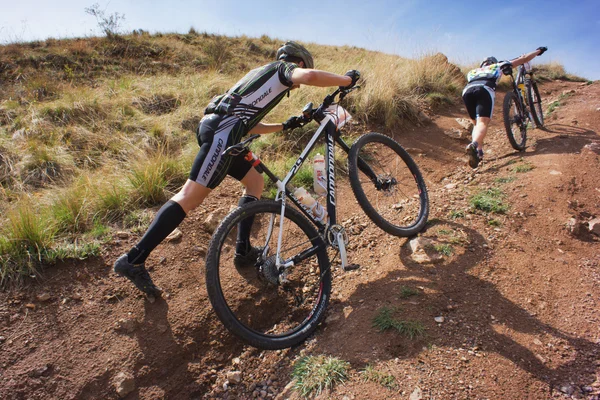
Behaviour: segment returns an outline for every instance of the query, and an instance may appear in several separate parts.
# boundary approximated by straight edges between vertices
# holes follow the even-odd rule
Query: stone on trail
[[[127,372],[120,372],[114,377],[113,382],[116,391],[119,397],[122,398],[126,397],[127,395],[135,390],[135,381],[133,375]]]
[[[421,400],[423,399],[423,395],[422,390],[418,387],[416,387],[409,397],[409,400]]]
[[[48,293],[44,293],[37,296],[38,301],[43,302],[45,302],[51,299],[51,295]]]
[[[455,119],[460,126],[465,130],[469,132],[473,129],[473,124],[471,120],[463,118],[455,118]]]
[[[219,224],[224,217],[223,212],[218,210],[214,212],[208,215],[208,216],[203,223],[205,230],[209,233],[213,233],[216,229]]]
[[[228,372],[226,376],[228,381],[233,384],[239,384],[242,380],[242,372],[240,371],[230,371],[232,372]]]
[[[118,321],[115,325],[115,330],[123,332],[128,334],[132,333],[136,330],[137,326],[137,321],[134,319],[125,319],[123,318],[118,320]]]
[[[589,151],[593,152],[597,154],[600,154],[600,142],[596,141],[593,142],[585,145],[583,149]]]
[[[579,237],[583,234],[586,228],[586,224],[578,219],[573,217],[574,218],[569,219],[566,224],[567,229],[572,236]]]
[[[600,218],[596,218],[591,220],[588,222],[589,231],[594,234],[598,236],[600,236]]]
[[[166,237],[166,241],[169,242],[173,242],[178,240],[182,238],[183,234],[181,230],[177,228],[176,228]]]
[[[467,136],[463,130],[457,129],[452,129],[450,130],[442,132],[449,137],[455,139],[462,139],[466,137]]]
[[[420,264],[435,263],[443,260],[444,256],[438,252],[434,250],[435,246],[437,242],[431,239],[420,236],[411,240],[409,243],[412,252],[411,256],[414,261]]]

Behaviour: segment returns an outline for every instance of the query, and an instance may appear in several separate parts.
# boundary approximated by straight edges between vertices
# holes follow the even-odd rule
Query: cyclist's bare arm
[[[258,123],[256,126],[249,131],[249,134],[265,134],[277,132],[283,130],[283,124],[281,123]]]
[[[346,86],[352,84],[352,78],[345,75],[340,75],[324,71],[311,69],[297,68],[293,70],[291,80],[295,85],[300,84],[322,87],[339,86]]]
[[[540,54],[540,50],[535,50],[535,51],[521,55],[521,56],[510,61],[513,67],[514,67],[527,63]]]

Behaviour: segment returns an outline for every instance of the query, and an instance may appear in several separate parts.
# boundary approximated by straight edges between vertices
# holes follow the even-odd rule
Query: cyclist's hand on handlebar
[[[298,128],[302,126],[303,126],[303,124],[302,117],[294,116],[293,116],[281,124],[283,125],[283,130],[288,130]]]
[[[351,88],[355,86],[356,82],[360,79],[360,72],[357,70],[350,70],[345,73],[345,76],[349,76],[352,80],[350,84],[346,86],[340,86],[339,88],[343,90],[346,90]]]
[[[538,47],[536,50],[540,51],[539,52],[538,56],[542,55],[546,50],[547,52],[547,47],[541,46],[543,47]]]

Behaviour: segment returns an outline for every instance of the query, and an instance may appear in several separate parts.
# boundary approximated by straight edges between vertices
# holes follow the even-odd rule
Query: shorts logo
[[[215,152],[214,152],[208,165],[202,176],[203,180],[207,180],[209,175],[213,168],[216,162],[219,158],[223,147],[223,139],[219,138],[217,146]]]

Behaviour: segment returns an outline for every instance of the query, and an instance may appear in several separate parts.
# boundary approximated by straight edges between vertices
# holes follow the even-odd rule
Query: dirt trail
[[[572,216],[583,220],[600,216],[600,155],[585,146],[600,141],[600,85],[552,81],[541,86],[544,107],[561,96],[560,104],[547,121],[547,130],[530,130],[529,146],[524,153],[513,152],[505,136],[498,100],[482,167],[476,173],[467,167],[463,148],[469,141],[450,138],[444,132],[459,127],[454,118],[466,116],[460,105],[443,112],[429,126],[397,132],[397,139],[412,152],[426,179],[430,193],[432,223],[423,236],[440,240],[451,231],[455,237],[452,254],[436,265],[415,264],[403,239],[387,236],[370,223],[359,235],[351,236],[350,257],[362,267],[348,274],[335,269],[332,300],[326,320],[311,339],[296,349],[266,353],[243,345],[223,328],[211,310],[204,285],[203,261],[209,236],[200,226],[208,214],[220,208],[225,213],[241,193],[237,184],[223,184],[209,200],[206,207],[191,214],[182,224],[183,237],[179,242],[163,244],[149,259],[155,281],[169,292],[168,299],[151,304],[140,297],[129,283],[112,275],[109,265],[136,241],[135,235],[114,236],[99,259],[63,264],[46,270],[43,279],[29,282],[24,290],[0,293],[0,399],[118,399],[113,382],[120,371],[134,376],[135,388],[126,399],[154,399],[253,398],[253,393],[265,392],[265,398],[288,398],[291,363],[300,354],[328,354],[351,362],[351,379],[320,398],[345,399],[406,399],[420,390],[423,399],[504,399],[597,398],[600,391],[600,238],[586,233],[573,237],[564,226]],[[403,318],[421,321],[427,334],[416,341],[391,332],[378,332],[371,326],[374,315],[381,306],[398,307]],[[506,194],[507,214],[487,215],[472,210],[467,199],[478,190],[497,186]],[[355,223],[367,223],[345,182],[340,182],[342,219],[355,216]],[[396,386],[391,389],[363,380],[360,372],[367,364],[395,377]],[[229,371],[242,371],[242,383],[223,389]],[[401,287],[417,289],[418,295],[403,299]]]

